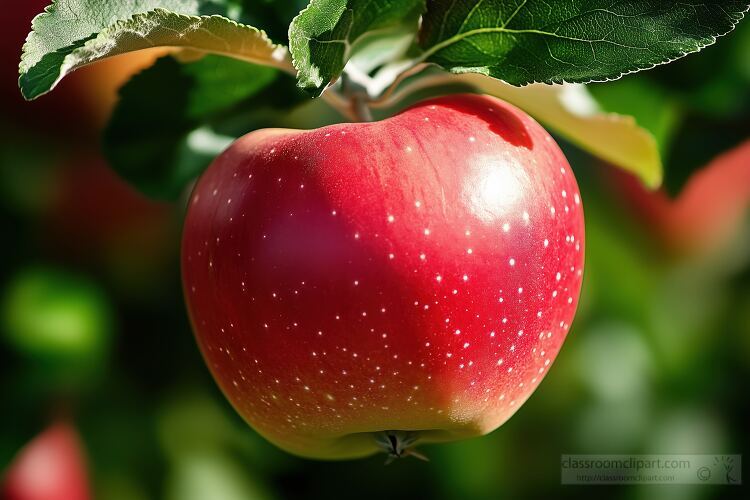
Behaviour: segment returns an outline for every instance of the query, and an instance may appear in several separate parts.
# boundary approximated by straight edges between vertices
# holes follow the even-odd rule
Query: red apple
[[[582,278],[584,233],[582,206],[576,181],[563,154],[547,132],[522,111],[491,97],[460,95],[425,101],[390,119],[375,123],[335,125],[311,131],[263,130],[237,140],[201,177],[192,195],[184,229],[182,264],[188,310],[204,357],[225,394],[251,426],[281,448],[306,457],[345,458],[369,455],[380,448],[399,456],[409,444],[452,440],[488,433],[508,419],[536,389],[562,344],[575,313]]]
[[[644,187],[636,178],[617,169],[613,169],[611,178],[614,190],[634,211],[655,236],[668,250],[687,255],[707,253],[725,246],[736,233],[750,206],[750,139],[731,150],[719,156],[692,176],[676,199],[670,198],[664,190],[653,192]]]
[[[34,439],[22,449],[6,472],[3,482],[1,498],[8,500],[88,500],[90,496],[85,462],[78,435],[69,424],[59,423],[50,427]]]

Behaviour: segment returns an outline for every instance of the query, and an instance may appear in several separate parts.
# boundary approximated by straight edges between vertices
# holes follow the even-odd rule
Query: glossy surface
[[[183,278],[188,307],[199,345],[216,379],[236,408],[258,432],[287,451],[310,457],[341,458],[360,456],[378,451],[371,433],[386,430],[418,430],[421,442],[457,439],[489,432],[507,420],[530,395],[548,371],[573,320],[581,284],[584,249],[583,211],[576,182],[564,156],[546,131],[524,113],[496,99],[476,96],[451,96],[422,103],[386,121],[364,124],[343,124],[311,131],[269,130],[250,133],[230,147],[201,178],[191,198],[183,240]]]

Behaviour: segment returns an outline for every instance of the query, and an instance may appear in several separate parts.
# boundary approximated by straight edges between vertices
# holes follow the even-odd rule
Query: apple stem
[[[386,460],[386,465],[399,458],[411,456],[424,461],[429,461],[427,457],[416,450],[413,446],[417,441],[420,433],[412,431],[384,431],[373,434],[377,445],[389,456]]]

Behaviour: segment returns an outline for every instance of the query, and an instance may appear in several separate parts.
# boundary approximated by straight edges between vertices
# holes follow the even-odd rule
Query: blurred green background
[[[167,499],[382,498],[467,498],[606,497],[643,499],[743,497],[743,488],[670,486],[582,487],[560,486],[561,453],[744,453],[748,448],[750,349],[750,147],[750,24],[746,22],[715,46],[675,64],[590,88],[603,108],[633,115],[659,139],[667,170],[667,187],[659,193],[647,193],[632,179],[561,141],[579,180],[586,211],[587,257],[582,303],[568,339],[546,381],[509,422],[489,436],[458,443],[423,447],[431,462],[404,460],[384,468],[383,457],[332,463],[303,460],[278,451],[247,427],[219,393],[202,361],[187,322],[179,279],[179,239],[184,202],[151,202],[121,181],[100,156],[100,136],[120,84],[154,58],[118,59],[76,73],[50,95],[32,103],[23,103],[16,88],[17,61],[31,18],[45,2],[31,1],[15,10],[1,39],[0,65],[0,375],[0,470],[5,469],[25,443],[58,419],[71,422],[81,435],[95,497],[107,500]],[[236,125],[245,129],[276,125],[314,127],[340,120],[323,102],[308,102],[300,98],[292,112],[267,110]],[[734,152],[711,163],[718,154],[734,148]]]

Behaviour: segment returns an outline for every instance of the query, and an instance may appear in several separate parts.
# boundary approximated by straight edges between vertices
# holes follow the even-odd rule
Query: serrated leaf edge
[[[652,64],[639,66],[629,71],[614,73],[587,79],[570,79],[552,78],[548,80],[531,80],[522,84],[513,84],[502,79],[491,76],[492,66],[470,67],[460,67],[446,68],[437,62],[429,61],[428,58],[450,44],[437,44],[424,52],[420,57],[416,59],[415,64],[424,63],[434,64],[453,74],[477,73],[494,78],[513,86],[522,87],[533,84],[574,84],[603,83],[617,80],[627,75],[647,70],[676,61],[690,54],[696,53],[716,43],[718,39],[732,32],[750,10],[750,4],[744,10],[739,12],[737,18],[732,20],[730,28],[725,32],[707,37],[708,43],[700,44],[697,49],[678,53],[678,55]],[[441,47],[436,50],[431,50],[435,47]]]
[[[242,30],[248,31],[266,43],[271,52],[271,57],[267,59],[244,57],[236,53],[225,51],[206,51],[190,45],[179,46],[169,45],[155,45],[140,50],[145,50],[149,48],[164,47],[191,48],[203,52],[209,52],[253,63],[274,67],[293,74],[295,73],[288,56],[289,52],[284,45],[273,43],[267,35],[264,30],[240,23],[220,15],[200,16],[195,16],[177,13],[162,8],[158,8],[147,12],[137,14],[126,19],[119,20],[101,31],[88,41],[65,56],[59,68],[59,73],[49,89],[31,97],[36,98],[49,92],[55,88],[63,78],[80,67],[95,63],[103,59],[130,52],[130,51],[114,53],[92,61],[81,64],[76,59],[76,54],[89,49],[111,38],[113,34],[120,32],[123,27],[154,14],[158,14],[172,16],[186,20],[220,19]],[[35,66],[24,64],[29,37],[24,45],[21,62],[19,66],[19,74],[24,75]],[[53,13],[56,3],[52,3],[32,21],[32,29],[37,20]],[[24,97],[29,98],[21,88]]]
[[[304,56],[305,50],[299,51],[303,55],[301,59],[295,55],[297,47],[301,47],[310,42],[313,38],[305,36],[293,36],[293,30],[297,29],[298,20],[304,17],[309,10],[314,7],[316,0],[311,0],[306,7],[299,12],[292,20],[289,26],[288,33],[289,45],[290,43],[291,64],[297,72],[297,87],[308,90],[315,90],[314,96],[318,98],[331,84],[335,82],[336,78],[324,84],[323,79],[320,75],[320,70],[317,66],[313,64],[309,57]],[[335,41],[343,44],[348,47],[351,44],[346,40]],[[310,66],[308,71],[305,66]],[[348,6],[345,10],[351,10]]]

